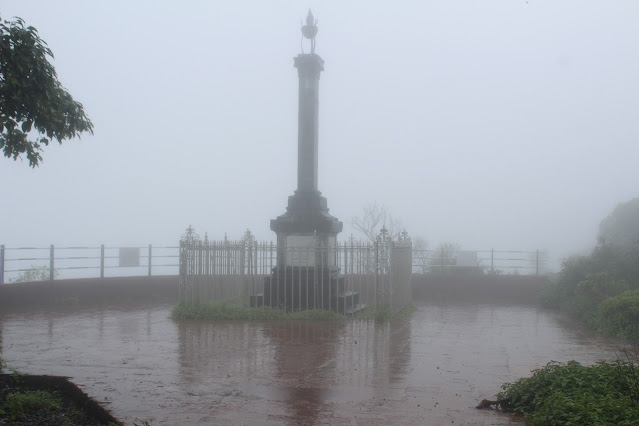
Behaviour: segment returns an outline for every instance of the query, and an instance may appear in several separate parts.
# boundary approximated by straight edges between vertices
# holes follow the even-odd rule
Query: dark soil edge
[[[90,419],[98,423],[107,424],[123,425],[123,423],[115,418],[112,414],[80,389],[66,377],[59,376],[8,374],[0,374],[0,388],[3,391],[10,389],[20,391],[31,390],[29,391],[42,390],[59,393],[65,401],[69,401],[76,409],[83,412]]]

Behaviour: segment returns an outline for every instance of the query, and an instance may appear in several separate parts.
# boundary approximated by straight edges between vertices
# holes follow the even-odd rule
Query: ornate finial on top
[[[193,228],[190,224],[189,226],[186,230],[186,233],[181,236],[180,241],[184,243],[191,244],[195,243],[195,242],[200,240],[200,239],[199,235],[195,232],[195,228]]]
[[[388,231],[385,226],[384,224],[380,231],[380,233],[377,237],[377,241],[380,242],[389,242],[391,241],[391,237],[388,235]]]
[[[313,15],[310,9],[306,19],[306,25],[303,25],[301,29],[303,36],[311,41],[311,54],[314,54],[315,46],[315,37],[318,31],[317,23],[317,19],[314,19]],[[302,41],[302,52],[304,52],[303,45],[303,38]]]

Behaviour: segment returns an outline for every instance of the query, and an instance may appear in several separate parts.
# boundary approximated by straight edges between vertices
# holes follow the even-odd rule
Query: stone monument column
[[[298,69],[299,87],[297,188],[289,198],[286,212],[270,222],[270,226],[277,236],[277,265],[272,270],[270,275],[264,278],[264,291],[251,299],[252,306],[262,306],[283,307],[287,310],[325,309],[352,315],[366,306],[359,303],[359,293],[347,290],[345,277],[341,275],[337,263],[337,234],[342,231],[343,225],[338,219],[329,214],[326,198],[322,196],[318,188],[318,141],[319,85],[320,74],[324,67],[324,61],[315,52],[316,21],[310,11],[302,30],[303,37],[311,41],[311,53],[303,53],[294,58],[294,66]]]
[[[317,27],[310,10],[305,24],[302,28],[303,36],[311,41],[311,52],[299,54],[294,60],[294,66],[298,69],[299,85],[297,190],[289,197],[287,212],[271,221],[270,227],[277,235],[278,247],[308,247],[312,245],[330,247],[336,247],[336,235],[343,229],[343,224],[329,213],[326,200],[318,189],[318,128],[319,106],[319,84],[320,74],[324,67],[324,60],[314,52]],[[315,266],[316,262],[309,260],[294,259],[282,253],[278,258],[278,267],[291,266]],[[330,267],[330,259],[326,259],[328,263],[321,263]]]
[[[301,54],[294,58],[294,66],[298,69],[299,85],[298,130],[298,173],[297,192],[318,192],[318,124],[319,102],[319,81],[324,62],[319,56],[314,54]]]

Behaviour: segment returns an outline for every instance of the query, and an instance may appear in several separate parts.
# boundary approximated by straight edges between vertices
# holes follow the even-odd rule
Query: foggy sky
[[[18,16],[37,29],[53,51],[60,81],[86,109],[95,126],[95,134],[44,149],[44,164],[34,170],[24,161],[0,160],[0,243],[9,247],[80,244],[109,245],[176,244],[188,224],[212,238],[239,238],[248,227],[261,239],[274,240],[268,221],[283,213],[296,184],[298,79],[292,58],[300,53],[301,23],[310,6],[318,20],[317,52],[326,62],[320,81],[319,150],[319,185],[332,214],[344,222],[343,239],[352,233],[351,220],[371,201],[386,205],[414,237],[423,236],[433,248],[440,242],[456,242],[468,250],[547,250],[555,260],[593,247],[599,222],[620,202],[639,196],[639,55],[639,4],[635,1],[544,0],[371,2],[367,1],[113,2],[4,0],[0,8],[3,20]]]

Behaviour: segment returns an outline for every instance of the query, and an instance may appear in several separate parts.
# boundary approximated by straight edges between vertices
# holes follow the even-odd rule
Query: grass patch
[[[319,309],[308,310],[288,313],[281,309],[266,307],[253,308],[248,307],[237,301],[222,303],[188,304],[181,303],[174,306],[171,313],[172,319],[227,320],[258,321],[274,321],[297,320],[320,321],[341,321],[349,319],[387,321],[406,318],[412,314],[417,308],[413,305],[409,305],[393,316],[390,309],[373,310],[368,308],[352,316],[347,316],[330,311]]]
[[[575,360],[567,363],[550,362],[543,368],[534,370],[531,377],[520,379],[513,383],[507,383],[502,386],[502,391],[497,396],[497,404],[505,411],[514,412],[523,416],[528,424],[539,425],[632,424],[636,424],[639,417],[639,367],[634,362],[618,360],[611,362],[601,362],[591,366],[583,366]]]
[[[385,322],[390,321],[392,317],[391,310],[388,308],[375,309],[367,308],[354,314],[351,318],[359,320],[364,320],[369,321],[371,320],[381,322]]]
[[[122,424],[96,402],[90,398],[76,386],[64,377],[50,376],[24,375],[12,369],[12,374],[0,374],[0,425],[81,425],[85,426],[102,425],[118,425]]]
[[[310,310],[286,313],[284,310],[268,307],[250,308],[239,303],[197,304],[186,304],[182,303],[173,307],[171,315],[173,319],[192,319],[215,320],[270,321],[293,320],[342,320],[346,317],[336,313],[324,310]]]
[[[393,315],[390,308],[374,309],[368,308],[355,314],[350,318],[361,320],[372,320],[382,322],[405,319],[411,316],[417,309],[416,305],[410,304]]]
[[[41,390],[33,391],[20,391],[10,392],[3,396],[0,407],[0,423],[12,425],[29,424],[45,424],[68,425],[87,424],[87,418],[81,411],[68,407],[64,402],[62,398],[57,392],[53,392]]]
[[[173,307],[171,314],[172,319],[197,319],[220,320],[252,320],[256,321],[275,320],[283,319],[284,312],[276,309],[266,308],[250,308],[234,303],[221,303],[217,304],[211,303],[195,304],[179,303]]]
[[[413,304],[410,304],[406,306],[401,310],[391,317],[391,320],[401,320],[406,319],[412,316],[413,313],[417,310],[417,306]]]
[[[290,313],[285,315],[287,316],[286,319],[291,320],[300,320],[323,321],[342,321],[348,318],[343,315],[330,311],[319,309],[312,310],[308,310]]]

